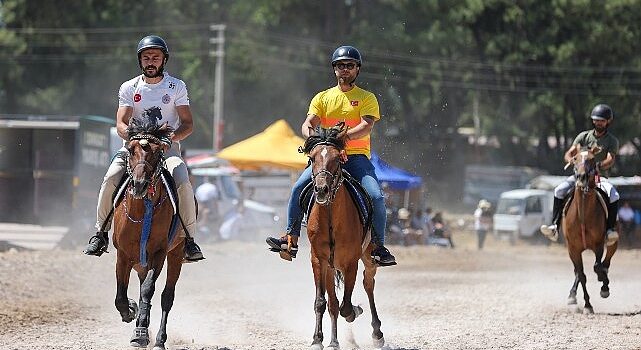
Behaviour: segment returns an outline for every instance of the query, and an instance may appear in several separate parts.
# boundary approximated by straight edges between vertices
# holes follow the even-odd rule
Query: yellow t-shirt
[[[354,127],[360,124],[362,116],[369,116],[377,121],[380,119],[380,114],[378,102],[374,94],[370,92],[355,86],[349,91],[345,92],[341,91],[339,87],[337,86],[320,92],[311,100],[308,115],[313,114],[320,117],[322,128],[328,128],[334,126],[339,122],[344,121],[347,126]],[[370,135],[357,139],[349,140],[346,145],[346,151],[348,155],[359,154],[364,154],[369,158],[371,154],[370,149]]]

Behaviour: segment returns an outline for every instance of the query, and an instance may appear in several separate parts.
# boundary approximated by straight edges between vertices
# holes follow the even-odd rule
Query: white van
[[[513,244],[518,237],[537,237],[541,225],[550,223],[552,219],[553,191],[534,189],[517,189],[501,193],[493,218],[494,234],[498,237],[507,236]]]

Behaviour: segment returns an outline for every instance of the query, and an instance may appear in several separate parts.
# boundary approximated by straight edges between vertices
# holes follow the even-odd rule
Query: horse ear
[[[313,136],[318,135],[317,129],[314,128],[310,126],[308,126],[309,134],[309,136]]]
[[[339,132],[336,137],[340,139],[344,139],[346,137],[348,129],[348,127],[344,127],[344,122],[342,126],[341,124],[341,128]],[[338,128],[338,125],[337,126]]]
[[[601,147],[597,145],[591,148],[591,153],[595,155],[601,152],[602,151],[602,147]]]

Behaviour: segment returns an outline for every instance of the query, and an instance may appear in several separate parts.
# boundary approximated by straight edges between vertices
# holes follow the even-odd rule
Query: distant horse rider
[[[582,132],[577,136],[569,150],[564,154],[565,163],[571,163],[573,158],[577,155],[581,148],[591,148],[598,145],[601,150],[594,155],[600,180],[597,187],[609,196],[609,200],[606,233],[606,245],[610,246],[618,240],[619,236],[616,228],[619,194],[616,189],[607,179],[609,175],[609,170],[614,164],[619,145],[618,139],[608,131],[614,116],[611,107],[605,104],[598,104],[593,108],[590,116],[594,128]],[[543,235],[554,241],[558,240],[558,227],[560,223],[564,199],[573,189],[576,181],[575,176],[571,175],[562,183],[555,188],[554,193],[553,220],[551,225],[542,225],[540,229]]]

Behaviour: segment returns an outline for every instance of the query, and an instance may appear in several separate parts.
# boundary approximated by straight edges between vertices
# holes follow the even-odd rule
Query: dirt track
[[[573,276],[571,264],[563,247],[519,245],[511,247],[505,242],[490,239],[485,250],[476,251],[471,233],[456,235],[458,245],[456,250],[433,247],[392,247],[400,266],[378,270],[376,292],[379,313],[388,349],[641,349],[641,250],[618,251],[610,271],[611,297],[601,300],[595,274],[591,272],[592,253],[583,253],[595,315],[585,315],[564,304]],[[170,349],[306,349],[311,342],[314,324],[313,302],[314,298],[313,281],[306,246],[295,263],[286,263],[267,251],[262,244],[231,242],[203,247],[207,258],[204,262],[184,266],[168,328]],[[86,257],[75,251],[0,252],[0,349],[91,349],[112,350],[131,349],[128,344],[134,325],[122,323],[112,303],[115,295],[114,267],[115,255],[113,251],[102,258]],[[371,349],[369,315],[366,296],[358,286],[353,302],[364,305],[365,314],[355,321],[352,329],[355,342],[363,349]],[[162,287],[160,283],[154,298],[150,331],[153,338],[159,323],[159,298]],[[343,350],[357,347],[348,340],[349,329],[341,318],[339,337]],[[134,276],[129,295],[137,300],[138,283]],[[329,320],[326,312],[324,329],[326,346],[329,338]],[[584,303],[579,292],[579,306]]]

